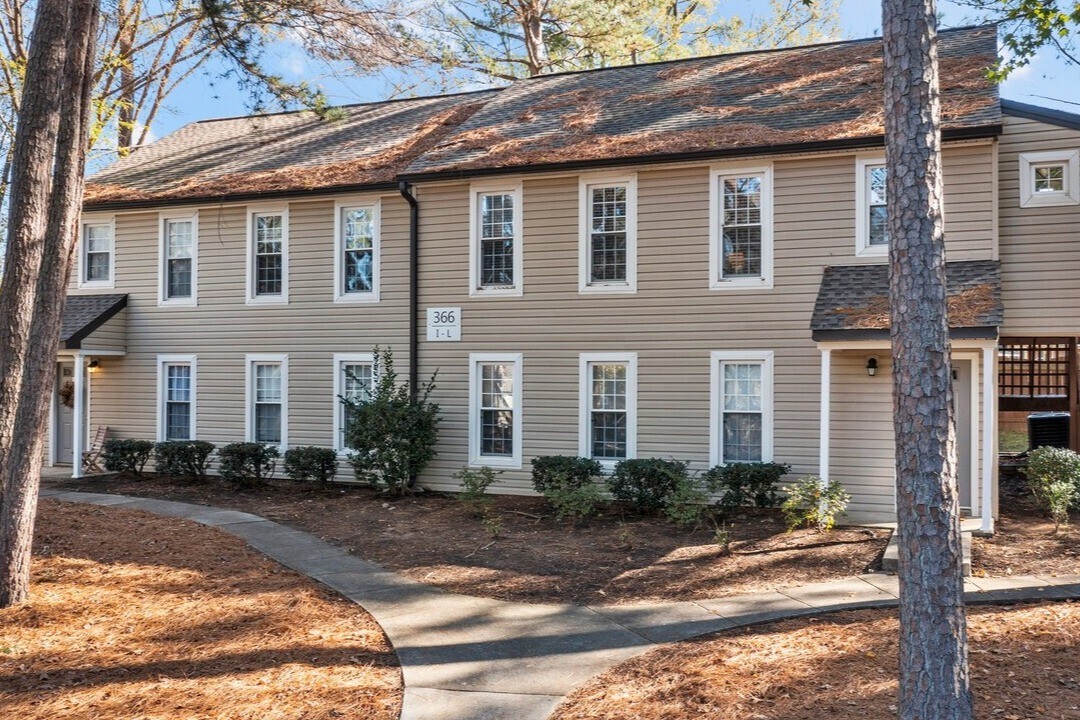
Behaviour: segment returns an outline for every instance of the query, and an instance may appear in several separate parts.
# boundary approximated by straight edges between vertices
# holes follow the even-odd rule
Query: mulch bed
[[[334,718],[397,719],[402,704],[402,682],[397,660],[383,632],[365,611],[304,577],[288,571],[223,532],[188,522],[129,510],[83,506],[44,500],[39,507],[34,553],[31,601],[0,612],[0,717],[27,720],[79,719],[198,720],[206,719],[319,720]]]
[[[1072,513],[1072,524],[1064,526],[1055,534],[1053,522],[1037,506],[1030,494],[1003,484],[1001,500],[1001,516],[995,524],[995,534],[988,538],[974,538],[972,549],[973,574],[980,576],[1041,575],[1057,575],[1080,574],[1080,513]]]
[[[669,645],[611,669],[574,693],[554,714],[554,720],[584,720],[642,718],[672,720],[812,720],[872,720],[896,717],[898,656],[897,649],[898,620],[894,611],[858,611],[785,621]],[[1075,659],[1080,639],[1080,603],[1047,603],[1034,605],[969,609],[971,675],[977,718],[1009,720],[1074,720],[1080,716],[1080,668]]]
[[[455,498],[430,492],[391,502],[365,488],[335,486],[323,488],[276,481],[261,489],[239,491],[215,481],[201,486],[152,478],[140,480],[118,478],[49,482],[52,487],[145,496],[242,509],[315,534],[358,555],[420,581],[463,594],[532,603],[614,604],[647,601],[703,599],[787,587],[865,572],[879,561],[888,537],[887,530],[844,529],[825,535],[805,529],[788,534],[777,512],[759,512],[742,515],[732,520],[732,555],[723,557],[713,539],[713,528],[684,531],[660,520],[623,515],[617,510],[582,523],[557,522],[541,498],[498,496],[493,507],[500,531],[496,538]]]

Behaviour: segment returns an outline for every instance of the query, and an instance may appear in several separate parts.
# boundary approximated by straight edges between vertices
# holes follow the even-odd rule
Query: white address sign
[[[461,341],[461,307],[437,307],[427,309],[427,341]]]

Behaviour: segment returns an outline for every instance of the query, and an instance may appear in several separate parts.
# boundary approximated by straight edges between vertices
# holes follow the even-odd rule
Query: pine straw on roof
[[[267,193],[364,185],[394,182],[405,167],[422,154],[435,146],[455,128],[480,108],[485,102],[479,101],[458,105],[432,116],[401,142],[379,153],[353,160],[310,167],[289,167],[261,172],[232,173],[218,176],[206,173],[188,178],[176,186],[161,192],[149,193],[115,184],[91,183],[86,186],[84,202],[88,204],[156,199],[209,198],[248,193]]]
[[[950,327],[958,328],[977,327],[984,323],[987,315],[998,307],[1000,302],[992,285],[984,283],[963,289],[947,297],[947,310]],[[876,295],[867,299],[865,303],[857,307],[848,307],[836,308],[832,312],[843,317],[847,329],[887,329],[891,326],[889,298],[883,295]]]
[[[875,720],[895,717],[898,622],[894,611],[867,610],[791,620],[666,646],[609,670],[573,694],[552,716],[557,720],[585,720],[639,718],[734,720]],[[970,658],[977,717],[1010,720],[1073,720],[1080,716],[1080,670],[1075,657],[1080,638],[1080,604],[1067,602],[1013,607],[969,608]]]
[[[262,720],[354,718],[393,720],[399,716],[403,687],[395,656],[379,626],[360,608],[252,551],[240,541],[217,530],[129,510],[94,508],[42,501],[38,517],[31,602],[0,612],[0,717],[24,720],[135,719],[255,719]]]

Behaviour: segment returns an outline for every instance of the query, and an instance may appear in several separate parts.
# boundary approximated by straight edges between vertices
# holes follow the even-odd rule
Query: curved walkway
[[[899,582],[892,576],[871,574],[777,591],[708,600],[615,606],[532,605],[458,595],[410,580],[358,558],[314,536],[249,513],[192,504],[116,495],[59,491],[42,486],[41,497],[70,502],[130,508],[185,519],[225,530],[282,564],[327,585],[365,608],[385,630],[401,662],[405,691],[401,720],[544,720],[566,694],[592,676],[660,644],[725,629],[803,615],[820,614],[840,609],[895,607]],[[1080,598],[1080,575],[1062,577],[971,578],[965,581],[967,603],[1004,603],[1025,600]]]

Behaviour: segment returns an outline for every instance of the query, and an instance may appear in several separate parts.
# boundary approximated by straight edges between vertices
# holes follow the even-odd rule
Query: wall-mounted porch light
[[[867,359],[866,366],[866,372],[869,377],[873,377],[876,375],[878,368],[878,359],[876,356],[872,356]]]
[[[100,366],[99,360],[95,359],[91,359],[87,365],[87,368],[90,373],[96,372]]]

